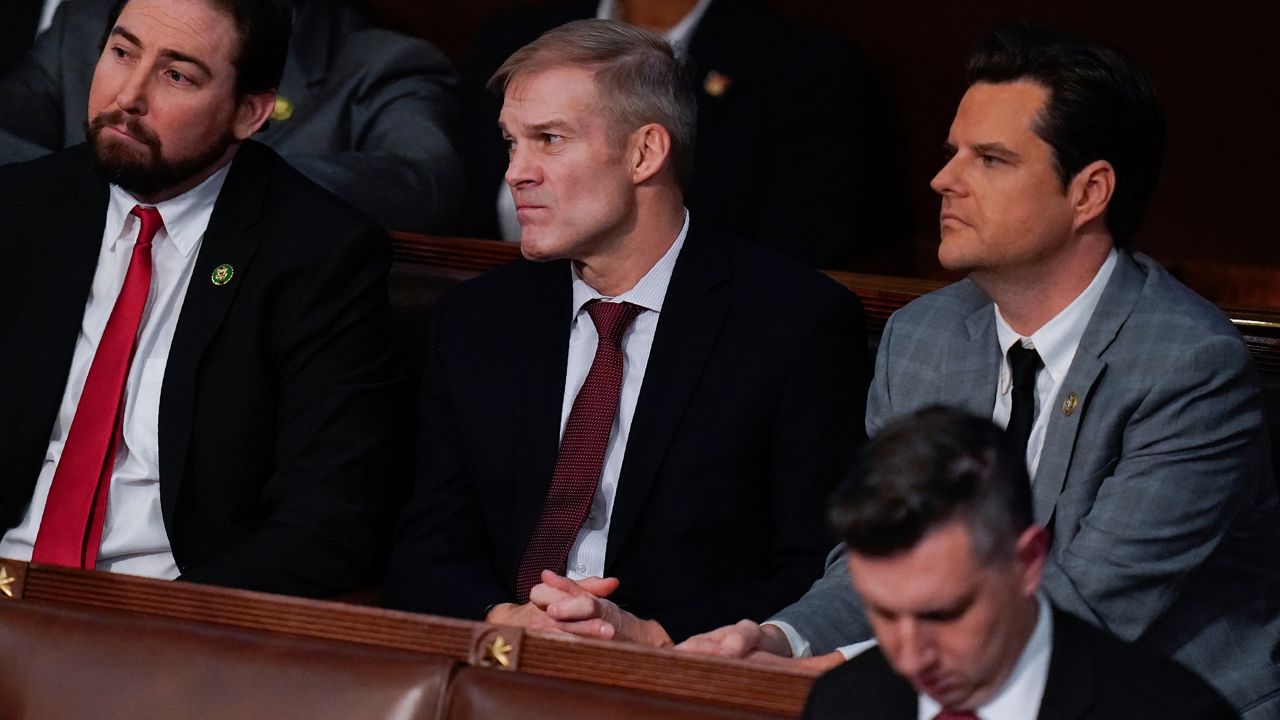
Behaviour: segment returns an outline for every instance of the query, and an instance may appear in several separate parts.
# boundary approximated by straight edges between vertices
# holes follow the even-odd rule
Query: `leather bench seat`
[[[669,720],[697,720],[758,719],[778,717],[737,710],[724,709],[651,695],[638,691],[476,667],[464,667],[455,676],[450,686],[445,717],[449,720],[491,720],[497,718],[518,718],[522,720],[647,720],[654,717]]]
[[[237,629],[135,614],[49,604],[5,602],[0,611],[0,717],[30,720],[68,720],[73,718],[269,720],[298,719],[419,720],[439,717],[446,688],[457,663],[447,658],[322,640]]]

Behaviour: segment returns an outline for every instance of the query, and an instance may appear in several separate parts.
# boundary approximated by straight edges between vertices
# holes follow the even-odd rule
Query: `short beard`
[[[86,135],[91,146],[95,169],[103,178],[137,197],[151,197],[184,183],[208,168],[221,157],[236,139],[229,130],[195,156],[174,161],[164,158],[160,138],[136,118],[117,109],[99,114],[86,123]],[[147,147],[147,157],[142,159],[118,142],[103,142],[100,136],[106,126],[124,127],[127,132]]]

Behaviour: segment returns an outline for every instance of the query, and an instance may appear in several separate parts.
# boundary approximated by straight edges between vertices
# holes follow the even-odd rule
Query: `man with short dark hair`
[[[506,176],[522,224],[521,249],[525,259],[464,284],[444,298],[437,309],[421,415],[418,486],[402,519],[385,591],[390,603],[401,608],[662,645],[741,616],[763,618],[797,597],[819,572],[826,544],[820,510],[857,428],[867,376],[860,308],[855,296],[828,279],[752,246],[707,232],[683,206],[683,184],[694,141],[695,101],[669,45],[643,30],[594,19],[564,25],[514,54],[494,78],[505,95],[499,122],[511,155]]]
[[[1280,650],[1280,516],[1257,375],[1241,337],[1217,308],[1188,290],[1150,259],[1122,248],[1132,235],[1159,171],[1163,129],[1152,85],[1134,62],[1117,51],[1034,27],[1012,26],[985,37],[969,61],[970,86],[960,103],[945,146],[949,159],[931,184],[942,197],[940,261],[949,269],[968,273],[967,279],[916,300],[891,317],[882,335],[865,427],[871,436],[893,418],[939,402],[988,416],[1018,436],[1033,483],[1035,519],[1054,533],[1042,586],[1056,606],[1139,646],[1173,657],[1201,675],[1250,717],[1272,717],[1280,707],[1280,671],[1272,660]],[[820,655],[868,634],[842,558],[833,554],[825,578],[763,628],[735,625],[690,644],[712,652],[742,654],[761,647],[777,655]]]
[[[950,719],[1115,718],[1172,717],[1203,720],[1237,718],[1230,705],[1200,679],[1172,661],[1139,651],[1069,615],[1055,610],[1037,590],[1050,543],[1047,531],[1032,521],[1030,486],[1017,442],[986,419],[948,408],[934,406],[891,421],[868,445],[835,499],[832,517],[848,548],[847,567],[879,643],[816,681],[805,709],[806,718],[844,718],[853,709],[858,716],[880,720]]]
[[[387,239],[371,222],[297,173],[273,152],[249,139],[272,112],[292,21],[285,0],[128,0],[115,20],[93,76],[86,121],[89,143],[0,170],[1,246],[14,271],[0,289],[1,375],[10,381],[1,401],[0,555],[21,560],[302,595],[331,595],[365,585],[374,577],[389,458],[389,397],[398,375],[391,356],[385,279],[390,260]]]

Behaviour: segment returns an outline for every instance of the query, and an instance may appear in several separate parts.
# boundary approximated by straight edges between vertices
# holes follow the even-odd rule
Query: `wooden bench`
[[[0,685],[0,716],[39,720],[74,717],[182,717],[334,719],[520,717],[569,719],[602,717],[757,718],[797,715],[813,678],[809,673],[616,643],[557,636],[466,621],[338,603],[0,560]]]

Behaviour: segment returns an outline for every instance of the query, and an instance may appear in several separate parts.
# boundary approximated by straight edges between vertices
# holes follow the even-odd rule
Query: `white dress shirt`
[[[161,388],[171,342],[205,231],[230,166],[226,166],[188,192],[156,205],[164,224],[153,240],[151,285],[139,328],[138,341],[125,388],[123,434],[109,485],[107,509],[96,569],[166,579],[177,578],[178,574],[161,513],[158,456],[158,414]],[[49,491],[96,349],[122,287],[141,222],[129,213],[139,202],[114,184],[109,190],[109,201],[101,248],[63,396],[31,501],[21,522],[0,539],[0,557],[30,560]]]
[[[506,242],[519,243],[521,235],[521,228],[517,218],[514,200],[504,178],[500,183],[497,199],[497,217],[500,237]],[[661,33],[664,39],[672,45],[678,56],[682,57],[687,54],[688,41],[710,4],[711,0],[700,0],[687,15],[668,31]],[[623,22],[617,6],[617,0],[600,0],[595,18]]]
[[[1025,347],[1036,349],[1044,365],[1036,374],[1035,420],[1028,440],[1026,460],[1029,476],[1033,478],[1037,469],[1051,412],[1041,412],[1045,408],[1053,405],[1060,392],[1082,337],[1117,262],[1117,251],[1113,248],[1089,285],[1066,307],[1029,337],[1023,338],[1007,324],[997,306],[993,304],[998,338],[1002,357],[992,420],[1002,428],[1008,425],[1012,408],[1012,379],[1007,354],[1014,343],[1021,341]]]
[[[1052,651],[1052,637],[1053,619],[1050,605],[1044,597],[1037,594],[1038,611],[1036,625],[1011,673],[995,696],[986,703],[972,711],[982,720],[1026,720],[1037,717],[1046,684]],[[924,694],[918,694],[918,720],[932,720],[942,708],[935,700]]]
[[[631,289],[615,297],[605,297],[589,286],[571,265],[573,314],[568,351],[568,359],[560,429],[562,439],[573,403],[587,376],[598,346],[598,335],[593,321],[584,307],[588,301],[595,299],[611,302],[628,302],[643,308],[620,339],[624,356],[623,379],[617,415],[610,433],[600,478],[590,511],[567,557],[566,575],[574,580],[603,575],[611,515],[632,421],[672,271],[684,242],[689,225],[689,216],[686,209],[683,225],[673,245]]]
[[[1026,347],[1035,347],[1045,366],[1037,372],[1035,421],[1028,441],[1026,461],[1029,475],[1033,478],[1039,463],[1049,419],[1053,413],[1040,411],[1052,404],[1060,392],[1083,335],[1117,262],[1117,251],[1113,248],[1089,285],[1065,308],[1028,338],[1022,338],[1006,322],[994,304],[993,308],[1002,358],[992,419],[1002,428],[1007,426],[1012,408],[1012,382],[1007,353],[1014,342],[1022,341]],[[787,638],[793,657],[808,657],[811,653],[811,644],[788,623],[771,619],[767,624],[777,627]],[[875,643],[873,639],[837,648],[849,660]]]

